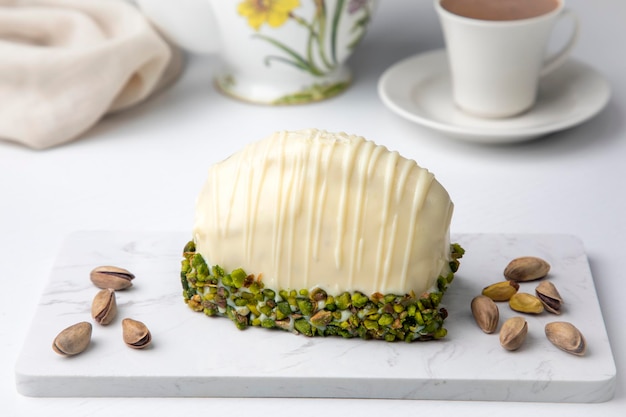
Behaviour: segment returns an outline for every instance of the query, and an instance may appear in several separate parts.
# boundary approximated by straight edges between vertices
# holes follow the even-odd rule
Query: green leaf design
[[[290,56],[294,60],[290,60],[286,58],[274,56],[270,56],[265,59],[266,64],[273,60],[276,60],[287,63],[309,72],[313,75],[318,76],[324,75],[324,73],[298,53],[289,47],[274,39],[258,33],[255,37],[262,39],[272,44]]]
[[[337,59],[337,46],[338,30],[343,8],[344,8],[345,0],[341,0],[337,2],[332,21],[331,44],[331,55],[334,63],[337,64],[338,60]]]
[[[287,58],[279,56],[270,55],[264,58],[264,63],[269,66],[272,61],[277,61],[297,68],[311,73],[310,67],[306,61],[298,61],[300,60],[292,61]]]
[[[352,40],[347,46],[351,50],[355,48],[360,42],[365,35],[367,26],[370,21],[370,14],[366,13],[363,17],[355,22],[352,27],[350,31],[352,33],[356,33],[355,37]]]

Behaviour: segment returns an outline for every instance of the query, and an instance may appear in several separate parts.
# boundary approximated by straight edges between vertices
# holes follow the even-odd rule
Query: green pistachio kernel
[[[214,316],[218,314],[218,310],[214,308],[204,308],[203,311],[207,316]]]
[[[256,281],[252,283],[248,288],[251,293],[256,295],[257,294],[259,293],[261,289],[261,285],[257,282]]]
[[[204,262],[202,263],[196,267],[197,277],[203,281],[204,281],[210,276],[210,272],[208,266]]]
[[[242,298],[235,298],[234,303],[235,305],[240,307],[242,306],[246,306],[248,302],[246,299]]]
[[[189,241],[185,246],[183,250],[183,253],[186,253],[195,252],[196,248],[195,243],[194,241]]]
[[[181,262],[181,267],[182,273],[186,274],[188,272],[191,270],[191,265],[189,261],[189,259],[183,259]]]
[[[226,276],[222,277],[222,281],[223,285],[230,287],[234,286],[233,281],[231,275],[224,275]]]
[[[437,280],[437,287],[439,291],[444,291],[446,288],[448,283],[446,278],[442,276],[439,276]]]
[[[264,305],[259,307],[259,311],[264,314],[264,315],[269,316],[272,314],[272,309],[271,307],[267,305]]]
[[[202,256],[201,255],[196,253],[191,258],[191,266],[197,269],[200,265],[205,264],[206,264]]]
[[[431,293],[430,295],[430,299],[433,306],[438,306],[441,301],[441,294],[439,293]]]
[[[435,339],[439,339],[443,338],[447,335],[447,331],[445,328],[441,327],[435,331],[434,334]]]
[[[381,326],[388,326],[392,324],[394,320],[393,316],[390,314],[383,314],[378,320],[378,324]]]
[[[243,269],[239,268],[234,270],[230,273],[232,279],[233,285],[237,288],[241,288],[244,284],[247,275]]]
[[[285,301],[283,301],[278,303],[277,304],[277,310],[285,316],[287,316],[291,314],[292,312],[289,303]]]
[[[216,265],[213,268],[213,274],[217,276],[218,277],[224,277],[225,273],[225,272],[220,266]]]
[[[309,300],[308,298],[298,298],[296,299],[297,305],[301,313],[306,316],[310,316],[313,312],[313,305]]]
[[[425,326],[424,331],[427,333],[432,333],[436,331],[438,326],[437,325],[436,323],[432,322],[430,322]]]
[[[254,294],[247,292],[242,292],[241,295],[241,297],[249,301],[254,300]]]
[[[417,323],[422,326],[426,323],[425,322],[421,313],[422,312],[417,311],[414,317]]]
[[[344,292],[335,299],[335,303],[336,303],[338,309],[342,310],[346,310],[350,306],[351,298],[350,294],[348,292]]]
[[[334,300],[335,300],[334,297],[330,296],[328,296],[328,297],[325,304],[325,309],[332,312],[337,310],[337,306]]]
[[[385,295],[383,299],[385,303],[392,303],[396,301],[396,296],[392,294],[387,294],[389,295]]]
[[[261,326],[265,328],[273,328],[276,326],[275,321],[269,318],[267,318],[261,321]]]
[[[374,320],[378,321],[380,319],[381,315],[376,312],[375,313],[371,313],[366,315],[367,319],[370,320]]]
[[[257,317],[261,315],[260,311],[259,310],[256,305],[257,304],[247,304],[247,306],[250,311],[253,315],[257,316]]]
[[[356,292],[352,294],[351,298],[351,302],[354,307],[359,308],[364,307],[369,300],[369,298],[363,294],[359,292]]]
[[[365,328],[366,328],[370,330],[374,330],[379,328],[379,325],[377,321],[371,320],[364,320],[364,323],[363,321]]]
[[[415,304],[410,304],[407,308],[407,312],[408,316],[413,317],[415,316],[417,308]]]
[[[312,336],[313,335],[311,326],[307,320],[303,318],[301,318],[294,321],[294,328],[299,332],[303,334],[308,336]]]

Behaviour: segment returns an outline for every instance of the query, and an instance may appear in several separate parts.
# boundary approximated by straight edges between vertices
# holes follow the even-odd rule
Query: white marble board
[[[614,395],[616,370],[583,243],[569,235],[545,235],[464,234],[453,236],[467,251],[454,282],[443,301],[450,314],[445,323],[449,333],[445,340],[417,343],[347,340],[335,337],[311,338],[282,331],[251,328],[241,332],[226,318],[210,318],[190,310],[183,302],[179,278],[179,263],[189,232],[78,232],[68,236],[51,273],[15,369],[17,389],[22,395],[40,397],[313,397],[566,402],[603,402]],[[553,265],[548,278],[558,287],[566,303],[562,315],[525,316],[529,324],[529,336],[520,351],[508,352],[500,347],[497,334],[486,335],[475,325],[468,305],[484,286],[503,279],[502,271],[510,259],[525,255],[541,256]],[[132,289],[117,293],[119,314],[107,328],[94,323],[91,346],[76,357],[60,357],[50,347],[58,331],[79,321],[91,321],[90,304],[97,290],[89,280],[89,271],[96,266],[112,264],[130,269],[136,276]],[[554,348],[544,336],[544,323],[557,320],[571,321],[587,338],[588,350],[584,357],[576,357]],[[142,351],[126,348],[121,339],[121,320],[127,316],[145,322],[153,334],[153,346]],[[500,304],[500,323],[514,315],[506,304]],[[534,292],[535,283],[523,283],[520,291]]]

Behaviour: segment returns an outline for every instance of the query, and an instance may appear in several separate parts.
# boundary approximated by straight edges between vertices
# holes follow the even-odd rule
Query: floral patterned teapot
[[[176,2],[169,0],[135,0],[144,12],[168,36],[183,47],[192,51],[204,53],[217,52],[223,64],[215,76],[215,83],[218,89],[230,96],[246,101],[265,104],[296,104],[323,100],[344,91],[351,83],[351,73],[345,62],[365,34],[378,0],[180,0]]]

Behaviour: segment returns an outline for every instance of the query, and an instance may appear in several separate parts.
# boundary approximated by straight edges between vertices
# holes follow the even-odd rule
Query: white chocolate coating
[[[376,292],[402,294],[412,291],[419,294],[432,288],[438,276],[449,272],[450,248],[449,229],[453,208],[448,194],[431,173],[410,160],[360,137],[315,130],[304,130],[293,132],[278,132],[263,140],[248,145],[237,153],[210,168],[208,178],[198,198],[193,236],[197,251],[212,265],[219,265],[228,271],[240,267],[250,274],[261,275],[266,288],[276,289],[311,289],[319,286],[332,295],[344,291],[360,291],[368,295]]]

